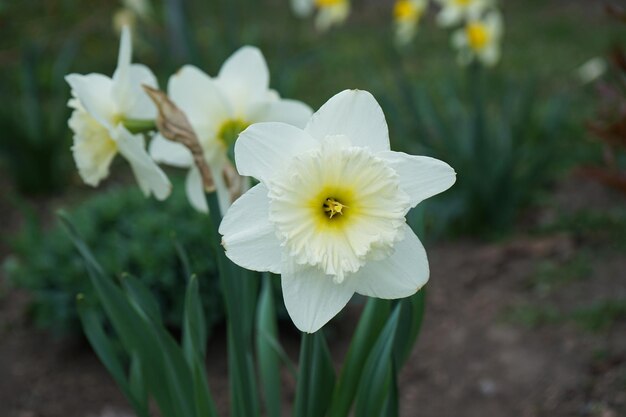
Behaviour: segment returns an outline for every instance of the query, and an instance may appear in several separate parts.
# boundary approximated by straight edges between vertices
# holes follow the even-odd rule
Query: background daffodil
[[[417,31],[419,23],[426,9],[427,5],[426,0],[397,0],[394,5],[393,14],[396,44],[405,45],[412,41]]]
[[[502,17],[498,11],[491,11],[481,18],[470,19],[463,28],[457,30],[452,36],[452,46],[459,50],[458,60],[461,65],[466,65],[476,60],[487,66],[492,66],[496,64],[500,57],[500,41],[503,34],[503,30]]]
[[[442,8],[437,16],[437,21],[439,25],[446,27],[457,25],[462,23],[466,19],[480,16],[485,11],[493,5],[493,0],[436,0]]]
[[[203,148],[206,160],[211,169],[220,200],[220,210],[224,211],[232,204],[222,172],[224,165],[228,163],[228,153],[232,148],[240,132],[253,123],[263,121],[279,121],[303,127],[313,111],[307,105],[299,101],[280,98],[277,92],[269,88],[269,71],[265,60],[259,49],[249,46],[241,48],[225,61],[216,77],[212,78],[197,68],[189,65],[185,66],[170,78],[168,85],[168,95],[177,106],[185,113]],[[181,144],[170,141],[158,134],[150,145],[150,153],[157,161],[179,167],[190,168],[186,181],[186,191],[191,204],[197,209],[204,212],[208,211],[199,170],[194,164],[191,152]]]
[[[348,89],[333,97],[314,114],[304,129],[281,123],[260,123],[251,126],[242,133],[235,146],[236,165],[240,174],[257,178],[260,182],[235,202],[226,214],[220,228],[227,257],[244,268],[281,274],[285,306],[296,326],[304,332],[315,332],[339,312],[355,292],[368,296],[391,299],[411,296],[427,282],[429,271],[425,250],[417,237],[405,222],[407,211],[423,200],[447,189],[455,182],[455,171],[444,162],[428,157],[414,156],[390,150],[387,124],[381,108],[369,92]]]

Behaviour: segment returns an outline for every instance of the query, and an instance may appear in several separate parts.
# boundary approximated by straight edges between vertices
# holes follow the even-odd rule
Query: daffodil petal
[[[319,146],[317,142],[304,131],[288,124],[275,122],[255,123],[241,133],[235,144],[235,158],[237,169],[240,175],[254,177],[263,182],[267,182],[273,175],[286,167],[291,161],[294,156]]]
[[[128,26],[123,26],[121,35],[117,66],[112,78],[113,83],[112,84],[111,94],[112,98],[120,108],[116,109],[121,113],[123,113],[132,98],[131,91],[131,86],[130,73],[132,53],[132,43],[130,30]]]
[[[500,57],[500,50],[498,45],[494,43],[494,44],[490,45],[484,49],[479,56],[481,60],[485,65],[489,66],[493,66],[499,61]]]
[[[143,88],[143,84],[155,88],[158,86],[156,77],[150,69],[144,65],[140,64],[132,64],[129,70],[129,81],[125,91],[119,93],[120,95],[115,97],[118,108],[125,118],[131,119],[154,120],[157,114],[156,107]]]
[[[202,139],[213,134],[221,121],[229,118],[232,111],[227,101],[210,77],[198,68],[187,64],[170,77],[168,84],[168,95],[185,114],[198,136]]]
[[[344,135],[350,139],[352,145],[369,148],[373,152],[385,151],[390,149],[388,127],[382,109],[376,100],[369,92],[360,90],[344,90],[334,96],[323,105],[312,117],[305,129],[310,135],[320,141],[324,140],[327,136]]]
[[[314,333],[328,322],[344,308],[354,293],[354,289],[348,284],[347,280],[341,283],[335,283],[332,277],[325,274],[317,268],[308,266],[297,265],[292,262],[288,261],[283,264],[282,279],[282,286],[283,296],[286,308],[293,322],[301,332]]]
[[[430,157],[410,155],[405,153],[392,151],[378,153],[377,156],[387,161],[390,167],[394,169],[399,177],[400,186],[409,196],[411,202],[411,206],[414,207],[422,201],[446,190],[454,184],[456,180],[456,174],[453,168],[444,162]]]
[[[105,178],[109,175],[109,168],[112,161],[117,153],[117,144],[110,136],[108,129],[99,123],[90,115],[85,111],[79,103],[75,103],[76,107],[69,120],[68,124],[74,133],[73,139],[72,152],[74,159],[80,175],[85,183],[95,187]]]
[[[189,171],[186,178],[185,188],[188,199],[191,205],[197,210],[204,213],[208,213],[208,207],[201,177],[200,172],[194,163]]]
[[[301,17],[306,17],[310,15],[313,11],[314,7],[314,2],[311,0],[291,0],[291,6],[293,11],[296,16]]]
[[[158,165],[151,159],[146,150],[144,141],[142,135],[133,135],[122,126],[118,126],[113,132],[120,154],[126,158],[130,164],[137,181],[144,194],[148,196],[152,194],[159,200],[164,200],[169,196],[172,187],[170,181]]]
[[[301,128],[305,126],[311,117],[313,113],[312,109],[307,105],[300,101],[287,99],[281,99],[269,102],[263,102],[258,105],[259,109],[254,112],[252,119],[258,122],[269,121],[286,123]]]
[[[352,276],[346,279],[351,281],[356,292],[362,295],[386,299],[394,299],[406,297],[416,293],[429,279],[429,267],[425,249],[418,238],[408,225],[404,225],[405,238],[396,244],[392,255],[384,259],[376,261],[370,261]]]
[[[448,6],[441,10],[437,16],[437,22],[440,26],[447,27],[452,26],[460,22],[463,18],[463,10],[459,7],[452,6]]]
[[[277,274],[281,274],[281,263],[282,249],[274,231],[274,227],[268,220],[269,201],[267,188],[262,184],[257,184],[234,202],[225,215],[219,229],[220,234],[224,235],[223,244],[226,250],[226,255],[235,263],[247,269],[258,271],[269,271]]]
[[[111,122],[114,116],[116,109],[111,97],[112,81],[110,78],[101,74],[93,73],[88,75],[70,74],[65,79],[71,87],[73,95],[77,98],[87,112],[102,125],[108,128],[112,127]]]
[[[150,143],[149,150],[150,155],[156,162],[182,168],[186,168],[193,165],[193,158],[191,152],[182,144],[168,140],[159,134],[156,134]]]
[[[233,109],[239,116],[243,116],[249,109],[248,104],[263,100],[265,97],[269,88],[269,70],[266,62],[261,52],[258,48],[250,46],[244,46],[239,49],[224,62],[215,80],[220,89],[230,102]]]

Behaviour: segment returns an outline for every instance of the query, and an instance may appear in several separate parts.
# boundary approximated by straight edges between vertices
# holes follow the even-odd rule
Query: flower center
[[[346,0],[315,0],[315,5],[319,8],[325,8],[329,7],[338,6],[346,2]]]
[[[277,174],[268,184],[270,203],[270,220],[276,227],[277,236],[285,248],[298,264],[316,266],[339,282],[349,273],[355,272],[369,259],[377,259],[390,253],[394,243],[401,238],[405,216],[410,206],[408,197],[400,188],[397,175],[384,161],[363,148],[352,147],[344,141],[345,137],[329,137],[320,148],[295,157],[285,170]]]
[[[471,4],[473,0],[454,0],[454,3],[458,6],[467,6]]]
[[[348,207],[340,202],[335,200],[334,198],[327,198],[324,202],[322,206],[324,211],[326,215],[329,219],[333,219],[336,214],[343,215],[343,209]]]
[[[418,8],[409,0],[399,0],[395,3],[393,13],[395,20],[399,21],[410,20],[416,18],[418,18],[420,14]]]
[[[480,50],[486,46],[490,39],[490,35],[488,30],[486,26],[482,23],[476,22],[468,23],[465,29],[468,40],[469,45],[472,49],[476,50]]]
[[[230,119],[224,122],[223,122],[218,131],[217,138],[227,149],[232,147],[237,139],[240,133],[248,127],[250,124],[241,119]]]

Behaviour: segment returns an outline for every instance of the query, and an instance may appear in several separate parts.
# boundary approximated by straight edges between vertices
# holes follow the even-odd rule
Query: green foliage
[[[412,137],[419,138],[419,143],[407,144],[409,148],[415,148],[448,162],[457,172],[457,183],[444,195],[427,203],[426,224],[433,223],[441,229],[450,223],[457,231],[490,235],[504,232],[512,226],[520,209],[532,201],[538,191],[562,166],[563,160],[560,153],[567,138],[566,123],[567,106],[565,100],[559,97],[541,101],[533,84],[508,81],[500,82],[494,78],[488,78],[475,67],[468,70],[467,88],[464,92],[452,83],[446,84],[435,95],[418,88],[413,102],[415,119],[411,122],[416,126]]]
[[[129,276],[125,278],[125,284],[121,287],[113,282],[98,263],[91,251],[68,218],[62,215],[61,220],[74,245],[84,260],[88,278],[109,322],[121,341],[125,354],[116,355],[110,348],[110,339],[104,337],[101,331],[94,333],[92,327],[99,328],[98,321],[88,320],[90,310],[83,306],[78,307],[89,339],[100,358],[119,384],[139,416],[147,416],[149,397],[154,399],[164,417],[216,417],[215,406],[209,391],[204,363],[205,336],[204,319],[200,305],[197,279],[191,276],[186,292],[183,323],[184,333],[182,347],[172,337],[153,308],[157,304],[149,290],[142,282]],[[127,371],[124,366],[124,359],[130,363]],[[85,296],[80,295],[78,299],[80,305]]]
[[[69,93],[63,77],[68,71],[77,51],[77,43],[71,40],[64,43],[55,59],[46,58],[44,45],[32,44],[23,47],[20,70],[0,85],[0,94],[6,101],[0,109],[0,126],[3,132],[0,144],[0,159],[3,159],[18,190],[24,193],[49,193],[59,190],[67,184],[73,165],[71,161],[70,142],[71,134],[67,126],[69,115],[67,104]]]
[[[582,280],[589,277],[592,271],[589,256],[583,252],[568,261],[562,263],[550,260],[543,261],[538,266],[535,273],[531,278],[528,284],[532,290],[542,295],[546,295],[562,286],[574,281]]]
[[[517,306],[506,312],[504,316],[505,320],[532,328],[553,324],[557,324],[567,322],[571,322],[583,329],[592,332],[600,332],[609,329],[618,321],[626,320],[626,299],[610,299],[596,302],[588,306],[578,307],[570,311],[560,311],[552,307],[539,307],[528,305]]]
[[[622,207],[618,206],[610,209],[590,209],[580,210],[573,213],[564,213],[557,217],[554,222],[539,229],[538,232],[543,233],[567,232],[572,233],[591,242],[601,244],[610,248],[618,250],[622,250],[626,248],[626,209]]]
[[[125,273],[139,277],[155,296],[158,307],[167,325],[178,326],[183,315],[186,282],[189,276],[187,269],[196,274],[201,282],[201,297],[209,327],[223,317],[223,309],[213,256],[209,239],[206,217],[194,211],[190,206],[181,187],[176,187],[172,196],[164,203],[145,198],[136,187],[101,190],[96,197],[88,200],[71,211],[71,218],[109,275]],[[91,287],[86,277],[82,261],[64,232],[57,226],[45,232],[31,222],[30,226],[12,241],[15,257],[5,265],[10,279],[15,285],[28,289],[33,295],[32,313],[36,323],[61,333],[78,332],[78,322],[74,302],[75,295],[82,292],[87,300],[93,300]],[[185,266],[184,258],[188,258],[189,266]]]

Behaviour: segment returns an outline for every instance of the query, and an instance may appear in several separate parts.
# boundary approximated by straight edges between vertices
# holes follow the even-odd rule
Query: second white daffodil
[[[424,247],[404,220],[408,210],[427,198],[446,190],[455,182],[455,172],[449,165],[436,159],[391,151],[386,121],[382,110],[372,95],[365,91],[346,90],[333,97],[314,114],[304,129],[281,123],[260,123],[252,125],[241,134],[235,146],[236,165],[240,174],[257,178],[260,182],[241,197],[230,207],[220,227],[227,256],[235,263],[247,269],[281,274],[284,300],[289,314],[297,327],[304,332],[315,332],[339,312],[356,292],[368,296],[390,299],[411,296],[428,281],[429,269]]]
[[[185,113],[203,148],[207,162],[212,171],[220,202],[223,213],[231,204],[229,193],[222,174],[222,168],[228,159],[227,154],[234,144],[240,132],[253,123],[264,121],[279,121],[303,127],[313,111],[306,105],[298,101],[279,98],[277,93],[269,88],[269,71],[263,55],[257,48],[247,46],[241,48],[225,61],[217,77],[212,78],[194,66],[185,66],[170,78],[168,86],[168,94],[171,100]],[[192,205],[197,209],[204,212],[208,211],[199,170],[193,162],[192,154],[184,146],[157,135],[150,145],[150,153],[155,160],[171,165],[190,169],[187,177],[186,188],[188,197]]]

